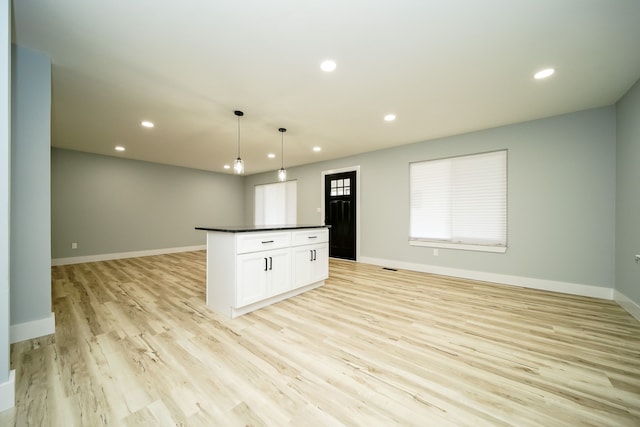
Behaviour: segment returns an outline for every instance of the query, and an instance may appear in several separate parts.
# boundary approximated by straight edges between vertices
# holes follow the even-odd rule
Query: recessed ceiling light
[[[224,169],[229,169],[232,167],[228,164],[226,164],[222,167],[224,167]]]
[[[141,124],[142,126],[148,128],[152,128],[154,127],[154,123],[144,120],[146,121],[142,121]]]
[[[331,72],[335,70],[337,65],[336,65],[335,61],[331,60],[326,60],[321,63],[320,67],[323,71],[327,72]]]
[[[551,68],[547,68],[539,71],[534,74],[534,78],[538,80],[547,78],[554,74],[555,73],[555,69]]]
[[[121,146],[116,146],[113,148],[117,151],[121,152],[125,151],[125,147]]]
[[[269,156],[267,157],[272,159],[276,157],[275,154],[271,153],[270,153],[267,155]]]
[[[393,121],[397,118],[396,117],[395,114],[388,114],[384,116],[384,120],[388,122]]]
[[[314,148],[313,146],[313,151],[315,152],[319,152],[321,151],[321,147],[317,146],[315,146]]]

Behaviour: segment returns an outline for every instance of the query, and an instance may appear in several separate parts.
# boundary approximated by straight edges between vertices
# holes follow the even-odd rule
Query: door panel
[[[314,282],[327,279],[328,277],[328,249],[329,249],[327,244],[322,244],[315,247],[314,259],[312,267],[311,278],[311,282]]]
[[[268,252],[269,260],[269,291],[269,296],[273,296],[291,290],[291,257],[289,249],[284,249],[282,250]]]
[[[355,260],[356,256],[356,171],[350,171],[329,175],[325,175],[325,224],[330,225],[329,233],[330,239],[329,256],[331,257]]]
[[[267,280],[268,258],[264,253],[243,254],[237,257],[237,274],[236,307],[241,307],[266,298],[267,296]]]

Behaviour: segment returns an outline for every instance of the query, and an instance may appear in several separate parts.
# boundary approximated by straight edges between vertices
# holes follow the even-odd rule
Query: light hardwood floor
[[[331,260],[330,278],[324,287],[233,320],[216,315],[205,306],[205,253],[196,252],[54,267],[52,291],[57,334],[12,345],[11,361],[16,373],[16,408],[0,414],[0,425],[33,426],[241,426],[392,425],[451,426],[636,426],[640,425],[640,324],[614,302],[406,271],[388,271],[374,266]]]

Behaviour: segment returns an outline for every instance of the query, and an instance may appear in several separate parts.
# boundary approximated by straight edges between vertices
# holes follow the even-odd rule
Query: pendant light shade
[[[236,110],[234,113],[238,118],[238,130],[237,153],[237,158],[234,163],[234,170],[236,174],[243,174],[244,170],[244,164],[240,156],[240,118],[245,114],[241,111]]]
[[[287,130],[284,128],[278,128],[279,132],[281,132],[281,167],[278,172],[278,178],[280,182],[282,182],[286,181],[287,173],[285,169],[284,168],[284,144],[283,140],[284,134]]]

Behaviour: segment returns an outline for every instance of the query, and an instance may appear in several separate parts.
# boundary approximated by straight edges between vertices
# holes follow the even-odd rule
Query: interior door
[[[329,257],[356,260],[356,171],[349,171],[329,175],[325,175],[325,224],[330,225],[329,232]]]

